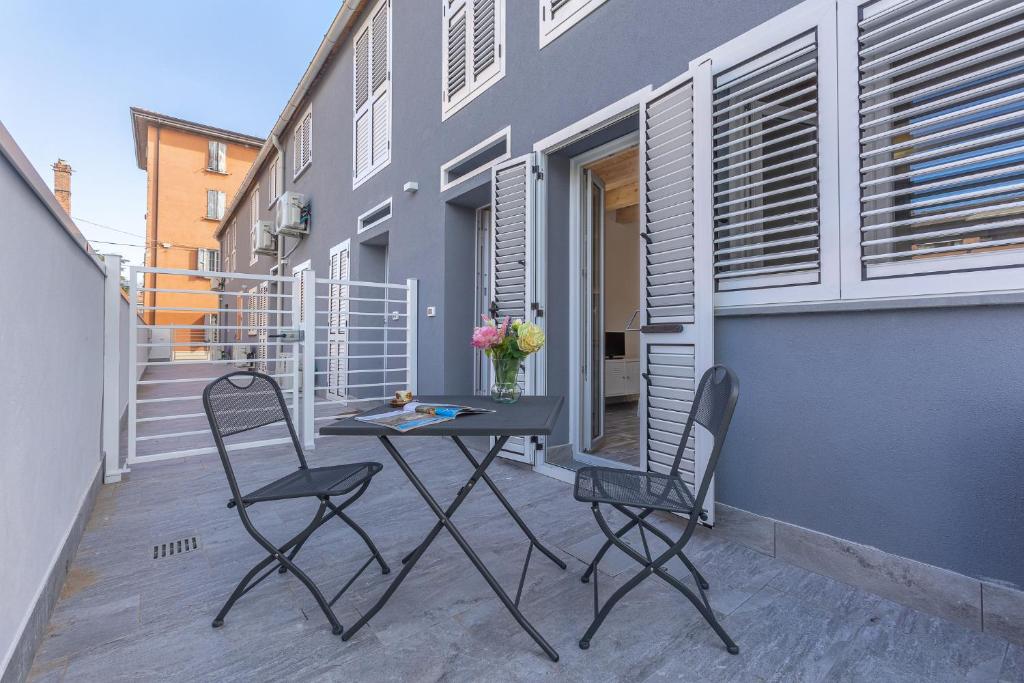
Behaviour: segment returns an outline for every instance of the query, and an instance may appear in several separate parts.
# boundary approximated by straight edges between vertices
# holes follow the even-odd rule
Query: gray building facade
[[[994,584],[1024,587],[1024,462],[1020,446],[1024,408],[1024,304],[1018,270],[1003,263],[985,271],[986,282],[865,296],[719,297],[715,301],[714,360],[734,368],[741,381],[740,401],[716,480],[716,498],[750,523],[799,527]],[[576,22],[541,47],[548,3],[519,0],[502,2],[501,75],[446,118],[444,49],[449,0],[391,0],[386,162],[353,188],[358,131],[353,128],[356,55],[363,25],[382,5],[363,2],[308,85],[298,95],[281,135],[284,189],[304,194],[312,215],[308,238],[286,238],[284,274],[307,259],[320,277],[327,272],[330,249],[351,239],[351,276],[359,280],[419,281],[418,341],[420,393],[471,393],[476,389],[468,336],[477,319],[478,209],[492,203],[491,171],[483,171],[442,190],[441,167],[508,128],[508,158],[531,153],[538,142],[647,87],[658,89],[725,45],[736,51],[736,38],[798,7],[790,0],[692,2],[676,0],[594,2]],[[543,320],[549,340],[543,368],[545,391],[566,395],[576,390],[568,321],[575,274],[569,264],[572,157],[583,148],[569,144],[546,156],[536,203],[545,220]],[[229,270],[268,273],[277,259],[263,255],[250,265],[251,191],[260,186],[259,220],[273,221],[273,141],[230,207],[220,229]],[[310,110],[311,125],[307,166],[293,179],[295,131]],[[868,3],[838,2],[840,37],[832,44],[818,28],[819,63],[826,63],[826,45],[844,46],[842,18],[850,11],[869,12]],[[825,107],[825,85],[819,84],[819,114],[846,111],[842,76]],[[603,132],[607,140],[636,133],[642,122],[627,112]],[[821,216],[821,235],[851,215],[842,197]],[[360,216],[391,198],[391,217],[360,233]],[[546,451],[572,440],[568,413]],[[742,65],[773,57],[753,39]],[[822,236],[821,263],[833,249]],[[995,132],[1016,141],[1019,128]],[[828,142],[822,123],[817,145]],[[831,278],[822,264],[819,283]],[[820,172],[821,185],[836,179]]]

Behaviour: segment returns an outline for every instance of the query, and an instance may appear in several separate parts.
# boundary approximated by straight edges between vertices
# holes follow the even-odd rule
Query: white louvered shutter
[[[224,216],[226,205],[226,193],[219,190],[216,194],[216,218],[219,220],[223,218]]]
[[[353,163],[354,181],[358,182],[370,172],[390,161],[390,107],[391,101],[390,80],[390,1],[384,0],[375,7],[358,34],[355,43],[354,72]]]
[[[460,99],[464,92],[469,90],[468,62],[469,22],[467,0],[442,0],[445,4],[444,21],[444,43],[446,52],[443,64],[443,78],[445,99],[450,102]]]
[[[259,324],[258,315],[257,287],[253,287],[248,290],[248,294],[246,298],[245,307],[247,309],[248,327],[248,336],[256,336]]]
[[[221,142],[213,141],[208,141],[208,161],[207,168],[210,170],[223,173],[226,172],[226,144]]]
[[[312,150],[313,120],[312,109],[309,109],[303,119],[301,128],[302,132],[302,163],[304,167],[312,162]]]
[[[328,277],[331,282],[328,287],[329,296],[328,305],[328,355],[327,396],[334,400],[343,400],[346,396],[348,357],[347,334],[349,303],[349,286],[336,281],[348,281],[350,254],[348,246],[331,249],[328,273]]]
[[[206,217],[209,219],[217,218],[218,205],[218,201],[217,197],[218,193],[216,190],[207,190],[207,200]]]
[[[257,369],[261,372],[267,372],[268,366],[269,314],[269,282],[263,282],[259,284],[258,295],[258,338]]]
[[[968,274],[999,266],[1024,265],[1024,4],[1007,0],[915,2],[863,3],[854,26],[852,21],[843,30],[856,31],[858,49],[860,206],[859,239],[860,274],[866,281],[897,276],[960,272]]]
[[[452,112],[465,100],[480,89],[484,88],[501,73],[503,56],[501,43],[505,0],[441,0],[444,4],[444,31],[443,88],[445,114]]]
[[[511,320],[520,319],[531,322],[531,306],[533,269],[530,264],[533,223],[534,176],[532,155],[527,155],[497,165],[492,168],[492,208],[491,286],[492,298],[489,309],[499,325],[506,316]],[[508,440],[501,455],[518,461],[533,461],[532,446],[519,436]],[[526,368],[520,370],[519,381],[524,393],[529,394],[533,391],[532,372],[533,357],[526,358]]]
[[[540,34],[542,47],[581,20],[607,0],[540,0]]]
[[[838,296],[838,146],[836,112],[836,15],[834,2],[807,2],[712,52],[710,61],[713,77],[711,103],[713,126],[710,138],[713,167],[712,204],[714,227],[714,280],[721,304],[811,300]]]
[[[819,175],[817,47],[815,34],[807,34],[761,58],[715,75],[713,153],[714,158],[715,276],[719,290],[813,282],[818,282],[820,266],[819,253],[820,216],[818,211]]]
[[[710,68],[700,69],[698,82],[685,74],[654,92],[641,109],[641,200],[643,248],[643,312],[640,338],[642,374],[641,436],[648,470],[664,474],[671,471],[692,402],[697,379],[713,363],[713,318],[712,231],[709,200],[697,198],[710,192]],[[679,474],[695,491],[700,487],[712,441],[697,427],[684,449]],[[714,491],[712,486],[704,503],[713,524]]]
[[[302,169],[302,126],[301,123],[296,125],[293,131],[293,179]]]

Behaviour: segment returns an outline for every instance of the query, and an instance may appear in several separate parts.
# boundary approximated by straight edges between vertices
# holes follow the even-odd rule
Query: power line
[[[136,244],[116,242],[107,241],[91,239],[86,239],[91,243],[110,245],[132,247],[145,248],[145,245],[141,244]]]
[[[74,221],[78,221],[98,227],[135,237],[143,238],[146,236],[116,228],[90,220],[78,217],[72,217]]]

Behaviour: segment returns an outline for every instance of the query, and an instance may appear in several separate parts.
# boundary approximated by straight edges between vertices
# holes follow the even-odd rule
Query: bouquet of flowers
[[[517,376],[522,360],[541,349],[545,342],[544,332],[538,325],[517,319],[512,322],[507,316],[500,322],[482,315],[483,325],[474,329],[471,342],[473,347],[482,350],[491,359],[494,369],[494,384],[491,391],[492,398],[499,402],[514,402],[520,395]]]

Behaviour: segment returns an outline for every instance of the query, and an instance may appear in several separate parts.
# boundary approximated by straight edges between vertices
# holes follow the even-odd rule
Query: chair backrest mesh
[[[673,475],[677,474],[695,422],[709,431],[714,439],[714,444],[705,479],[710,478],[716,465],[718,452],[725,437],[738,397],[738,381],[734,373],[724,365],[713,365],[705,372],[699,381],[671,471]]]
[[[735,404],[735,396],[738,392],[736,377],[729,369],[721,365],[715,365],[708,369],[701,379],[695,399],[691,410],[694,421],[707,429],[717,440],[724,435],[723,425],[727,430],[726,418],[731,417],[732,407],[729,403]]]
[[[269,376],[253,372],[235,372],[224,376],[209,384],[203,393],[210,421],[223,438],[229,436],[285,420],[287,419],[286,406],[276,382]]]

